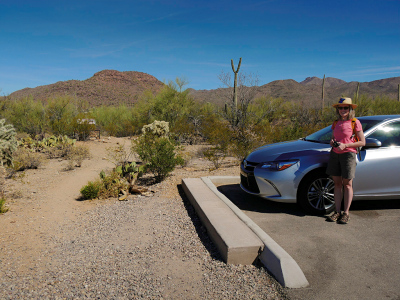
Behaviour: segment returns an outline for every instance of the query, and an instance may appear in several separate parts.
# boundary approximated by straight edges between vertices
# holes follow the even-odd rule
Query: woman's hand
[[[337,143],[340,145],[336,148],[341,151],[347,148],[346,144],[342,143]]]

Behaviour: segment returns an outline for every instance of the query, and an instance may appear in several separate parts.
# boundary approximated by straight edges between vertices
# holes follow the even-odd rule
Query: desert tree
[[[23,132],[27,133],[33,137],[44,132],[47,124],[45,113],[45,109],[43,105],[40,101],[35,101],[31,96],[19,99],[7,101],[7,108],[4,113],[4,115],[9,122],[13,124],[14,128],[19,132]]]

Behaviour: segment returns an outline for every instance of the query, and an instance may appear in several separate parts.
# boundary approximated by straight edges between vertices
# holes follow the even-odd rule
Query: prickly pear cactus
[[[0,119],[0,166],[7,165],[12,165],[12,156],[13,152],[17,149],[17,145],[18,145],[16,138],[16,132],[14,128],[11,124],[5,124],[5,119]]]

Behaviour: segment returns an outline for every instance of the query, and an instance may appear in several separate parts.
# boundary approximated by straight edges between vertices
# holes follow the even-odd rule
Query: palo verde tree
[[[138,127],[154,122],[156,120],[168,122],[172,132],[174,132],[177,124],[182,122],[183,120],[187,120],[195,104],[194,100],[189,94],[189,90],[183,88],[188,82],[184,79],[176,78],[175,82],[170,80],[167,85],[155,96],[147,92],[138,102],[135,106],[136,116],[139,121]]]
[[[31,96],[20,99],[7,102],[7,109],[4,114],[4,115],[9,122],[13,124],[15,129],[19,132],[23,132],[27,133],[33,137],[44,132],[45,131],[46,123],[45,109],[43,105],[40,101],[35,101]]]

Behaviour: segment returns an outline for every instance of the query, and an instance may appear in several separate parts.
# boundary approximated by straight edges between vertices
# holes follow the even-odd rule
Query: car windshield
[[[322,143],[326,143],[329,144],[332,134],[331,126],[322,129],[304,138],[304,140],[312,142]],[[381,120],[360,119],[363,129],[364,132],[377,124],[381,122]]]

